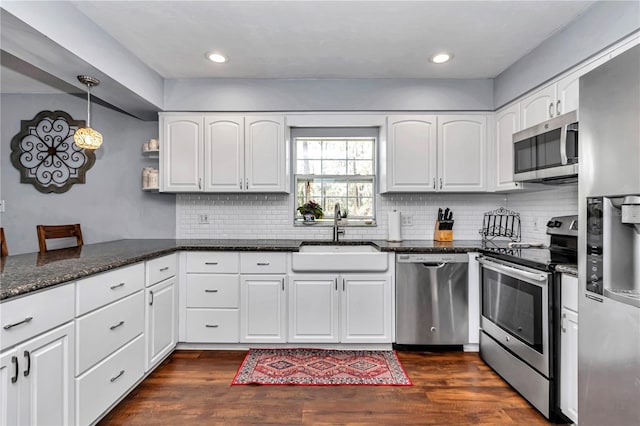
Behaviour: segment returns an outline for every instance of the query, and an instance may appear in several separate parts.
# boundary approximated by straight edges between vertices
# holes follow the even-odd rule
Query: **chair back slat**
[[[0,228],[0,242],[1,248],[0,253],[1,257],[9,256],[8,255],[8,248],[5,237],[4,230],[3,228]]]
[[[72,238],[76,237],[76,243],[78,247],[83,246],[83,239],[80,224],[72,224],[70,225],[37,225],[37,233],[40,252],[44,252],[48,251],[46,243],[46,239]]]

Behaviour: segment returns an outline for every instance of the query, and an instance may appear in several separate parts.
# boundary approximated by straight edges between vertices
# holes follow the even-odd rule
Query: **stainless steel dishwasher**
[[[462,345],[468,343],[468,255],[464,254],[398,254],[396,262],[396,345]]]

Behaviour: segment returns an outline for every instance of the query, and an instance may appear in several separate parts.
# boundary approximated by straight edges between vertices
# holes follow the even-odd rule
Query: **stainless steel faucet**
[[[339,235],[344,235],[345,231],[339,228],[338,222],[341,218],[340,205],[339,203],[336,203],[334,207],[334,215],[333,236],[333,242],[339,242]]]

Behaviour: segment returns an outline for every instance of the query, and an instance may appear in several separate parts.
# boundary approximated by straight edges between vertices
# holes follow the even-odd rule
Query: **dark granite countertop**
[[[86,245],[82,247],[56,250],[45,253],[30,253],[2,258],[0,278],[0,302],[63,283],[138,262],[148,260],[180,250],[191,251],[298,251],[301,244],[333,244],[324,240],[309,241],[293,240],[206,239],[183,240],[162,239],[129,239]],[[387,252],[455,252],[462,253],[482,249],[481,240],[442,242],[426,240],[417,240],[394,243],[381,240],[367,241],[355,241],[343,240],[340,244],[373,244]]]

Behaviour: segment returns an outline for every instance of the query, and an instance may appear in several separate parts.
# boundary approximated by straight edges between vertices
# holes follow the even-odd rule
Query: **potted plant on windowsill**
[[[323,211],[321,206],[313,201],[308,201],[296,209],[302,214],[304,222],[311,222],[316,220],[314,219],[322,219],[323,215]]]

